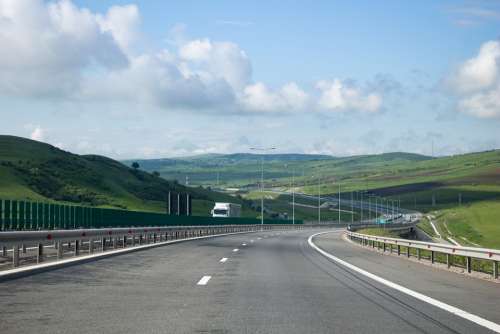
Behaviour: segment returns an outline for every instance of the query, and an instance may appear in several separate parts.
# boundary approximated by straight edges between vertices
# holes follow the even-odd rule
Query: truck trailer
[[[223,203],[217,202],[214,207],[211,211],[212,217],[240,217],[241,213],[241,205],[232,203]]]

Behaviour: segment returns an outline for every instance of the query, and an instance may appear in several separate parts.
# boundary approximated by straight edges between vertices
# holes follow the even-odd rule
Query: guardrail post
[[[139,245],[142,245],[143,243],[143,237],[142,232],[139,236]]]
[[[115,248],[115,250],[118,246],[117,237],[113,237],[112,240],[113,248]]]
[[[434,264],[435,260],[435,252],[433,251],[431,251],[431,263]]]
[[[127,236],[123,236],[123,248],[126,248],[127,246]]]
[[[407,258],[410,258],[410,246],[407,247],[407,253],[406,251]]]
[[[397,255],[400,256],[401,252],[401,246],[399,245],[397,245]]]
[[[466,257],[466,268],[468,273],[471,273],[472,269],[472,258],[470,257]]]
[[[451,256],[450,254],[446,254],[446,260],[447,268],[450,268],[451,266]]]
[[[101,240],[101,251],[104,252],[106,248],[106,239],[104,236]]]
[[[13,247],[13,259],[12,261],[13,267],[18,267],[19,265],[19,246],[20,245],[16,244]]]
[[[22,253],[25,254],[26,254],[26,244],[23,243],[22,246]]]
[[[62,259],[63,257],[63,242],[59,241],[57,243],[57,257],[58,259]]]
[[[132,246],[135,246],[136,242],[136,237],[134,233],[131,238],[132,240]]]
[[[37,263],[39,263],[43,262],[43,255],[44,245],[40,243],[39,245],[38,243],[37,259]]]
[[[493,277],[494,279],[498,279],[499,275],[498,261],[493,261]]]
[[[89,254],[95,253],[94,252],[94,239],[89,239]]]
[[[420,260],[421,260],[421,250],[418,248],[416,249],[417,253],[417,259]]]
[[[2,248],[2,256],[6,257],[7,255],[7,248],[8,247],[4,246]]]
[[[383,251],[385,254],[386,250],[386,244],[387,243],[383,242]]]
[[[78,256],[79,254],[80,242],[79,240],[75,240],[74,256]]]
[[[156,241],[157,237],[156,233],[153,233],[153,243],[156,243],[157,239]]]

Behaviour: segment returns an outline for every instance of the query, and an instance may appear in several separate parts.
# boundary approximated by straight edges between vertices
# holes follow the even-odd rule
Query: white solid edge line
[[[211,276],[204,276],[198,281],[197,285],[206,285],[211,278]]]
[[[382,284],[427,303],[446,311],[465,319],[487,328],[500,334],[500,325],[491,321],[485,319],[435,299],[392,282],[353,265],[330,254],[315,245],[312,240],[316,236],[331,232],[322,232],[311,235],[307,240],[310,246],[324,256],[354,271],[372,279]]]
[[[232,250],[234,251],[232,252],[236,252],[240,249],[236,248]]]
[[[229,259],[227,258],[223,258],[218,262],[224,263]]]

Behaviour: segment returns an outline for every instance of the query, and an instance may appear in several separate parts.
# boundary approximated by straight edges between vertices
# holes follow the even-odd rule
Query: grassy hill
[[[334,177],[338,178],[346,174],[359,178],[364,176],[375,168],[380,168],[386,166],[396,167],[402,164],[409,164],[432,159],[429,157],[408,153],[389,153],[380,155],[371,155],[340,158],[324,155],[286,154],[268,154],[264,155],[254,154],[205,155],[183,158],[137,160],[146,171],[157,171],[164,177],[168,179],[175,179],[183,183],[188,176],[190,184],[215,186],[219,179],[219,184],[228,187],[254,186],[261,176],[261,161],[264,160],[264,175],[266,182],[272,185],[287,182],[294,172],[298,184],[304,186],[311,182],[311,176],[321,175],[326,181]],[[130,165],[132,161],[124,161],[125,164]]]
[[[500,248],[500,221],[495,217],[500,217],[500,150],[489,151],[437,158],[403,152],[348,157],[276,155],[253,155],[243,154],[202,156],[178,159],[169,159],[168,165],[160,160],[154,160],[154,170],[158,170],[163,176],[184,182],[186,175],[192,184],[215,185],[218,174],[220,187],[237,187],[247,193],[245,197],[250,198],[255,197],[255,191],[260,179],[261,158],[264,157],[264,175],[266,188],[289,190],[292,173],[294,173],[296,190],[315,195],[318,191],[318,177],[321,177],[321,194],[335,194],[338,190],[338,183],[342,186],[342,196],[350,198],[350,191],[360,191],[367,195],[377,196],[395,200],[401,199],[403,208],[414,209],[433,215],[442,235],[451,237],[464,245],[481,245]],[[290,200],[281,196],[270,200],[269,205],[281,211]],[[150,168],[148,161],[140,161],[146,169]]]
[[[225,201],[238,202],[244,205],[244,216],[257,216],[256,212],[250,208],[250,202],[238,198],[204,189],[194,188],[187,188],[173,181],[169,181],[146,172],[128,167],[119,162],[102,156],[92,155],[78,155],[67,152],[47,144],[23,138],[11,136],[0,136],[0,198],[48,201],[59,201],[103,207],[109,207],[160,212],[165,212],[165,199],[168,191],[190,193],[194,199],[193,208],[194,214],[207,216],[214,201]]]

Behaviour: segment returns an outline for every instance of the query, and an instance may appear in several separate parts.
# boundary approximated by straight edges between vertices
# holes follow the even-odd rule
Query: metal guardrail
[[[453,260],[454,255],[465,259],[465,268],[468,273],[472,272],[472,259],[491,261],[492,267],[492,275],[496,280],[499,276],[499,272],[500,250],[449,245],[411,240],[377,236],[368,235],[347,231],[346,234],[351,240],[359,242],[363,245],[381,250],[385,253],[386,251],[393,252],[393,246],[396,246],[397,255],[401,255],[401,247],[405,247],[406,251],[405,256],[411,257],[411,249],[415,249],[418,260],[422,260],[422,250],[426,251],[430,253],[430,260],[432,263],[436,262],[436,254],[444,254],[446,257],[446,263],[448,268],[454,265]]]
[[[413,229],[417,226],[416,225],[417,222],[407,222],[403,223],[394,223],[380,224],[372,223],[366,224],[364,223],[350,224],[346,227],[349,231],[353,232],[360,229],[369,228],[377,228],[391,230],[398,230]]]
[[[306,227],[315,227],[315,225],[303,225],[293,224],[259,225],[220,225],[200,226],[154,227],[116,228],[63,230],[23,231],[0,232],[0,246],[4,263],[8,260],[14,268],[27,263],[40,263],[50,258],[62,259],[69,254],[76,256],[83,254],[91,254],[98,251],[103,252],[109,249],[132,247],[152,243],[229,233],[275,230],[296,229],[302,229]],[[328,227],[324,224],[319,227]]]

